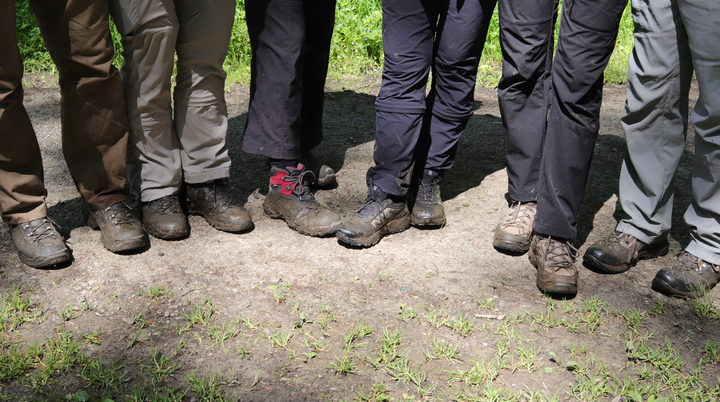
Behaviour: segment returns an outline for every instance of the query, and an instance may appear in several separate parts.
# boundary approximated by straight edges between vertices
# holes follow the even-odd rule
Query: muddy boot
[[[442,179],[437,171],[425,169],[422,177],[419,183],[417,193],[413,207],[410,222],[412,226],[433,227],[439,227],[445,225],[446,219],[440,193],[440,183]]]
[[[180,201],[177,195],[169,195],[143,204],[142,209],[144,230],[151,235],[157,238],[165,240],[172,240],[184,238],[189,235],[189,224],[181,206]]]
[[[339,214],[319,205],[315,199],[310,186],[314,179],[314,173],[306,168],[301,163],[295,167],[289,166],[285,168],[272,167],[269,190],[263,205],[264,210],[270,217],[283,219],[289,227],[303,234],[313,236],[325,236],[331,234],[341,222],[342,218]]]
[[[104,247],[110,251],[116,253],[121,253],[138,250],[146,248],[149,244],[148,236],[143,229],[143,225],[133,213],[126,201],[120,201],[104,209],[96,210],[90,209],[88,221],[88,226],[96,230],[101,230],[101,241]]]
[[[36,219],[16,225],[11,226],[11,237],[17,251],[19,259],[24,263],[32,267],[39,268],[45,268],[70,261],[70,253],[62,237],[48,218],[45,217]]]
[[[223,179],[219,179],[207,183],[193,184],[187,184],[187,200],[188,212],[191,214],[202,215],[211,226],[218,230],[227,232],[236,233],[247,231],[253,227],[253,223],[250,215],[243,206],[236,202],[229,192],[227,181]]]
[[[340,242],[357,247],[369,247],[377,244],[384,235],[405,231],[410,226],[410,215],[406,204],[404,200],[389,196],[376,186],[372,185],[368,192],[368,197],[355,215],[340,226],[336,232],[336,236]]]

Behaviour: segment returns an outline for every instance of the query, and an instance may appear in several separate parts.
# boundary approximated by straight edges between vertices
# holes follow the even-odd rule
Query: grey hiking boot
[[[652,289],[669,296],[685,298],[693,298],[702,297],[716,285],[720,280],[720,266],[705,261],[685,251],[683,251],[674,257],[669,267],[659,270],[652,282]]]
[[[531,264],[537,268],[537,285],[540,290],[546,293],[564,296],[574,296],[577,292],[578,273],[575,263],[577,250],[572,245],[570,241],[564,240],[549,236],[545,236],[533,234],[531,243],[528,254]]]
[[[351,246],[362,247],[368,247],[377,244],[382,237],[388,234],[400,232],[407,229],[410,224],[410,216],[407,206],[404,201],[395,201],[376,186],[372,185],[368,192],[367,198],[357,213],[338,228],[335,234],[339,241]]]
[[[70,253],[62,237],[48,218],[45,217],[36,219],[16,225],[11,226],[11,237],[17,251],[19,259],[24,263],[35,268],[45,268],[66,262],[70,260]]]
[[[528,251],[530,245],[534,221],[537,211],[537,204],[534,202],[521,202],[513,201],[510,206],[503,220],[496,228],[493,241],[493,246],[500,251],[515,254],[522,254]]]
[[[235,201],[229,191],[227,181],[223,179],[219,179],[207,183],[193,184],[187,184],[187,207],[190,214],[202,215],[209,224],[215,229],[227,232],[235,233],[247,231],[253,227],[253,223],[250,215],[242,205]]]
[[[612,235],[593,244],[586,251],[583,257],[583,261],[591,267],[606,273],[620,273],[628,270],[640,260],[654,258],[668,254],[669,246],[668,240],[661,240],[655,243],[647,244],[630,235],[621,232],[615,231]]]
[[[422,177],[419,182],[416,196],[412,211],[410,224],[413,226],[424,226],[433,227],[442,226],[446,223],[446,218],[440,194],[440,183],[442,179],[438,172],[431,170],[425,169]]]
[[[264,211],[271,217],[283,219],[289,227],[303,234],[313,236],[325,236],[332,233],[342,220],[339,214],[319,205],[315,199],[310,185],[313,181],[314,173],[306,168],[300,163],[296,168],[288,167],[284,169],[272,167],[269,190],[263,204]]]
[[[167,240],[173,240],[187,237],[189,234],[189,226],[187,218],[181,207],[180,201],[177,195],[169,195],[143,204],[142,209],[143,221],[144,229],[151,235],[157,238]]]
[[[104,247],[110,251],[115,253],[119,253],[137,250],[147,247],[149,243],[147,235],[143,229],[142,224],[134,214],[129,206],[125,201],[120,201],[104,209],[96,210],[90,209],[88,224],[91,228],[101,231],[101,241]]]

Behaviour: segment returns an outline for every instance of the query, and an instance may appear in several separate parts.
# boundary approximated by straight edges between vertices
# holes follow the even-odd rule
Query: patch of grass
[[[40,317],[41,311],[35,312],[32,303],[29,290],[24,290],[19,286],[13,285],[9,292],[0,293],[0,333],[13,331],[22,325],[23,323],[37,321]]]
[[[430,350],[425,352],[425,356],[426,360],[441,359],[445,359],[452,363],[458,362],[457,356],[459,355],[458,346],[444,339],[437,339],[435,336],[430,343]]]
[[[346,347],[351,347],[356,340],[364,338],[370,335],[375,330],[364,320],[357,323],[353,329],[344,337],[344,343]]]
[[[475,329],[475,325],[467,315],[458,315],[447,320],[442,324],[448,327],[454,332],[460,336],[467,336]]]
[[[345,350],[342,356],[335,358],[335,362],[331,364],[330,368],[332,369],[335,374],[339,374],[344,375],[355,373],[356,371],[355,365],[356,365],[354,357],[350,354],[348,350]]]
[[[170,296],[173,293],[164,285],[157,285],[153,284],[148,286],[147,289],[141,292],[141,295],[151,299],[157,299]]]
[[[406,323],[416,318],[417,316],[417,312],[411,307],[413,306],[406,306],[402,303],[399,303],[400,312],[399,310],[400,320],[401,320]]]

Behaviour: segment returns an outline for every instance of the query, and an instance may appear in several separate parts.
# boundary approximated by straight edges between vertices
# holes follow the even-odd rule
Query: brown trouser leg
[[[62,131],[63,152],[70,172],[81,195],[92,209],[101,209],[127,198],[126,183],[127,172],[126,165],[128,133],[125,107],[119,72],[112,65],[113,49],[108,26],[108,0],[31,0],[30,4],[37,19],[48,49],[58,69],[61,89]]]
[[[38,143],[29,118],[23,104],[23,89],[21,83],[23,68],[18,49],[15,24],[15,0],[0,0],[0,208],[3,220],[13,225],[43,217],[47,215],[45,200],[47,193],[43,183],[43,168]]]

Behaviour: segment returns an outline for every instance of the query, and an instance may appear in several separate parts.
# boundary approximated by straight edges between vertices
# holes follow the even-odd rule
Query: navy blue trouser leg
[[[615,45],[620,19],[628,0],[564,0],[559,38],[552,73],[553,89],[544,144],[538,195],[538,210],[533,229],[544,234],[575,240],[577,233],[576,224],[586,189],[592,155],[599,128],[599,117],[602,98],[603,74]]]
[[[409,186],[413,165],[416,158],[428,168],[443,170],[451,168],[458,139],[472,112],[473,93],[477,68],[495,0],[447,1],[419,0],[383,0],[383,38],[385,58],[382,86],[376,102],[376,139],[374,155],[375,166],[368,170],[367,180],[391,195],[404,196]],[[430,70],[434,72],[430,95],[426,100],[425,93]],[[422,145],[417,147],[422,134]]]

